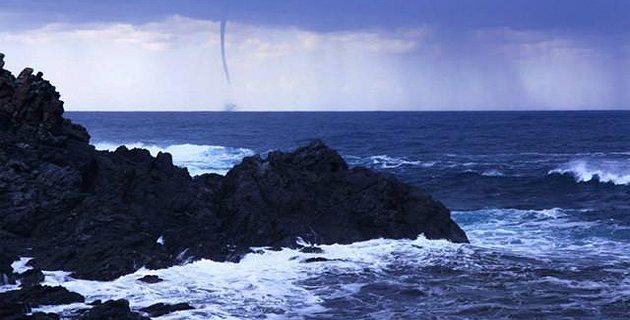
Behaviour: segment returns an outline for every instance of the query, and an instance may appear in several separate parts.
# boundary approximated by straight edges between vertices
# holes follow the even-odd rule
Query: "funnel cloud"
[[[220,25],[220,36],[221,54],[223,67],[226,80],[228,84],[228,86],[231,86],[231,80],[229,71],[226,58],[225,47],[225,36],[227,21],[226,19],[222,19]]]

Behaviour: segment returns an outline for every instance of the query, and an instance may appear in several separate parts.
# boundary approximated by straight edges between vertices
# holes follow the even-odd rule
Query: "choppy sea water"
[[[419,113],[68,113],[70,118],[87,126],[97,149],[115,149],[119,144],[173,153],[174,162],[195,174],[214,172],[223,174],[244,156],[276,149],[290,150],[318,137],[340,152],[350,165],[366,166],[425,188],[454,211],[452,216],[468,234],[472,244],[453,244],[445,241],[377,239],[348,245],[324,245],[322,254],[304,253],[290,249],[275,251],[263,247],[236,264],[203,260],[156,271],[143,269],[111,282],[77,281],[58,271],[47,272],[47,281],[83,294],[89,300],[127,298],[136,309],[158,302],[188,302],[197,309],[169,314],[158,319],[627,319],[630,314],[630,112],[527,112]],[[157,274],[166,281],[150,285],[135,280],[145,274]],[[68,314],[85,305],[41,308]],[[323,257],[330,261],[306,263],[306,258]],[[15,267],[23,268],[25,258]]]

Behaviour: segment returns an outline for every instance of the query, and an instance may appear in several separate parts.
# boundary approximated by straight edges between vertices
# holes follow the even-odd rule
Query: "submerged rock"
[[[148,314],[152,317],[159,317],[163,315],[178,311],[188,310],[195,309],[186,303],[180,303],[171,305],[162,303],[157,303],[145,308],[139,310]]]
[[[138,281],[139,281],[151,284],[162,282],[164,280],[155,275],[146,275],[146,276],[139,278]]]
[[[312,258],[308,258],[302,261],[302,263],[306,263],[323,262],[327,262],[332,260],[322,257],[314,257]]]
[[[0,66],[0,244],[16,249],[18,254],[33,256],[32,265],[38,269],[71,271],[76,278],[110,280],[135,271],[142,267],[161,268],[198,258],[237,261],[253,246],[298,247],[294,241],[299,237],[313,244],[347,243],[377,238],[416,238],[420,233],[430,239],[447,239],[454,242],[468,242],[465,233],[451,220],[449,210],[421,189],[364,168],[350,168],[339,154],[318,140],[292,152],[271,152],[265,160],[259,156],[247,157],[224,176],[207,174],[191,178],[186,169],[174,166],[170,154],[162,153],[153,158],[147,150],[119,147],[115,152],[97,151],[89,143],[90,136],[83,127],[63,118],[63,103],[54,86],[27,68],[16,78]]]
[[[313,246],[310,246],[301,248],[300,249],[299,251],[303,253],[317,253],[317,254],[325,252],[319,247]]]

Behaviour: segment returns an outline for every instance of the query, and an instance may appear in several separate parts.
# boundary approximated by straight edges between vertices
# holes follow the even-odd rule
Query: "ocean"
[[[87,301],[127,298],[135,310],[158,302],[189,302],[196,310],[177,312],[158,319],[628,319],[630,315],[630,111],[575,112],[242,112],[181,112],[165,113],[67,112],[65,116],[87,127],[97,149],[114,150],[119,145],[149,149],[154,156],[159,150],[172,153],[175,164],[186,168],[193,175],[211,172],[223,174],[245,156],[277,150],[292,150],[317,137],[339,152],[351,166],[364,166],[425,189],[452,210],[453,219],[466,231],[471,244],[455,244],[440,240],[431,242],[423,238],[400,240],[378,239],[347,245],[323,245],[324,254],[303,253],[287,248],[277,252],[263,247],[236,263],[202,260],[161,270],[142,270],[110,282],[76,280],[59,271],[47,271],[47,284],[60,284],[85,296]],[[134,280],[145,274],[157,274],[166,281],[148,287]],[[323,256],[331,261],[302,264],[306,257]],[[59,312],[82,306],[42,307],[43,311]]]

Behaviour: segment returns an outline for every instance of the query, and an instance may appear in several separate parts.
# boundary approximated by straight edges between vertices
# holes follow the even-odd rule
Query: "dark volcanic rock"
[[[325,252],[320,247],[312,246],[307,246],[309,247],[304,247],[299,250],[300,252],[305,253],[317,253],[317,254]]]
[[[139,278],[138,281],[139,281],[151,284],[158,283],[163,281],[164,280],[155,275],[146,275],[146,276]]]
[[[13,261],[15,261],[17,257],[13,256],[0,252],[0,285],[12,284],[16,283],[15,275],[13,271],[12,265]]]
[[[148,307],[140,309],[140,311],[148,313],[152,317],[159,317],[163,315],[177,311],[188,310],[195,309],[186,303],[180,303],[171,305],[162,303],[158,303]]]
[[[219,188],[219,208],[223,222],[223,230],[227,230],[232,240],[249,245],[274,245],[293,246],[298,236],[312,243],[346,243],[382,237],[387,238],[414,238],[421,233],[430,239],[448,239],[455,242],[467,242],[466,234],[450,219],[450,211],[420,189],[364,168],[349,169],[338,153],[324,145],[321,141],[316,141],[291,153],[271,152],[265,160],[257,156],[245,158],[242,162],[227,173]]]
[[[25,315],[17,318],[14,320],[58,320],[60,319],[59,315],[51,313],[36,312],[30,315]]]
[[[30,287],[24,288],[17,290],[0,293],[0,304],[23,303],[30,307],[35,307],[43,305],[58,305],[79,302],[84,302],[84,297],[77,293],[69,291],[63,287],[59,286],[55,287],[38,285]]]
[[[20,286],[23,287],[31,287],[36,285],[44,281],[45,277],[41,270],[37,269],[31,269],[19,275],[20,281]]]
[[[162,153],[153,158],[147,150],[119,147],[115,152],[97,151],[89,143],[89,135],[83,127],[63,118],[63,103],[54,86],[27,67],[17,78],[0,67],[0,249],[16,248],[16,254],[33,256],[32,265],[39,269],[72,271],[74,277],[101,280],[110,280],[143,267],[160,268],[198,258],[236,261],[253,246],[296,246],[295,239],[300,237],[314,244],[347,243],[381,237],[394,238],[414,238],[420,233],[431,239],[446,239],[456,242],[467,242],[466,234],[451,220],[449,210],[420,189],[364,168],[349,168],[339,154],[318,141],[289,153],[271,152],[266,160],[257,156],[246,158],[225,176],[209,174],[191,178],[186,169],[174,166],[170,154]]]
[[[322,262],[326,262],[331,260],[323,257],[314,257],[312,258],[308,258],[301,262],[303,263],[307,263]]]
[[[10,320],[19,319],[32,310],[26,303],[10,301],[5,301],[0,299],[0,319],[6,320]]]
[[[62,287],[57,287],[41,286],[37,285],[17,290],[0,293],[0,319],[5,320],[55,320],[60,319],[58,315],[50,313],[45,313],[37,312],[30,315],[25,314],[31,312],[32,308],[44,305],[58,305],[79,302],[83,302],[84,298],[80,295],[74,292],[70,292],[66,289]]]
[[[73,319],[78,320],[150,320],[150,319],[130,310],[128,301],[122,299],[120,300],[109,300],[86,311]]]

